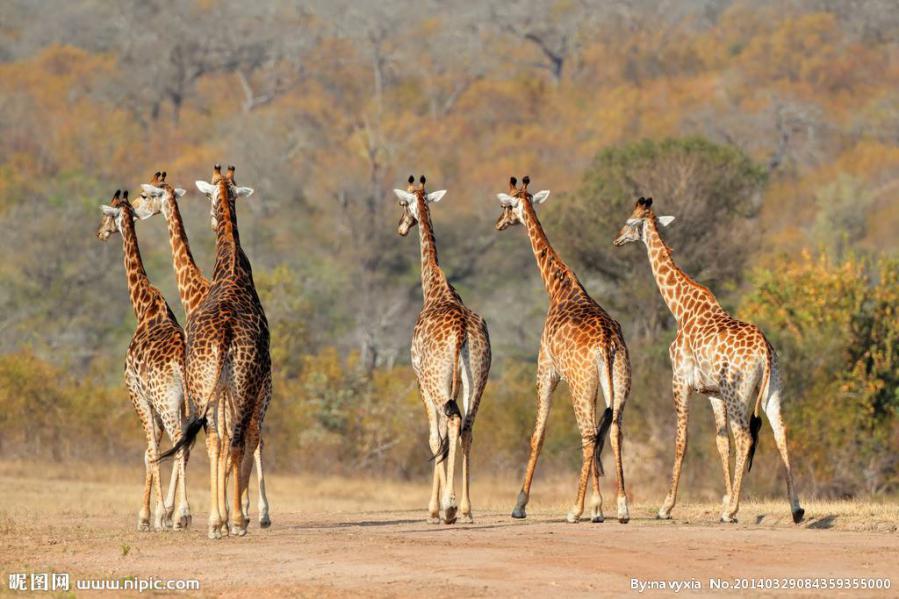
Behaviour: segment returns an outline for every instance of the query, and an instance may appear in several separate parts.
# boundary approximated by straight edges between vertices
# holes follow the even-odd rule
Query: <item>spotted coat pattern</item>
[[[428,418],[430,447],[435,456],[434,470],[429,512],[432,522],[455,523],[457,510],[454,483],[455,456],[458,442],[462,443],[462,488],[461,511],[464,521],[473,522],[470,495],[470,457],[475,419],[491,366],[491,348],[486,322],[477,314],[466,307],[438,264],[437,252],[423,176],[420,185],[416,186],[411,176],[407,192],[414,194],[415,207],[406,202],[398,232],[405,236],[411,226],[418,223],[420,241],[423,305],[415,324],[411,347],[411,360]],[[444,494],[438,504],[441,487]],[[461,410],[457,402],[461,393]]]
[[[518,189],[513,177],[509,196],[516,204],[505,205],[497,224],[498,231],[523,222],[526,228],[542,279],[549,297],[549,305],[541,339],[537,371],[538,410],[524,482],[512,515],[517,518],[526,518],[526,507],[537,462],[544,441],[552,394],[561,379],[568,383],[582,442],[582,462],[576,500],[567,517],[570,522],[577,522],[583,513],[586,491],[593,464],[593,491],[591,520],[595,522],[603,522],[602,501],[599,480],[602,469],[596,449],[601,446],[603,435],[596,416],[596,402],[598,390],[602,390],[611,419],[610,439],[615,460],[617,479],[617,515],[620,522],[627,522],[629,518],[621,453],[623,410],[630,392],[631,372],[628,352],[620,326],[586,291],[573,271],[565,264],[552,247],[539,221],[534,206],[534,196],[527,191],[528,177]]]
[[[659,518],[668,519],[676,501],[679,480],[687,443],[688,397],[691,391],[709,396],[716,422],[716,443],[720,455],[726,490],[721,518],[722,522],[736,522],[742,481],[747,464],[751,467],[752,440],[761,424],[758,410],[763,409],[768,417],[785,467],[788,491],[794,521],[800,522],[804,514],[794,487],[786,440],[786,433],[781,414],[781,389],[775,352],[760,329],[755,325],[735,319],[722,308],[711,291],[693,280],[674,263],[671,251],[659,234],[659,221],[652,208],[652,200],[641,198],[614,242],[616,246],[639,240],[644,242],[659,291],[678,323],[677,335],[668,349],[672,365],[674,406],[677,418],[675,457],[670,490],[658,514]],[[730,473],[730,443],[728,428],[732,430],[737,448],[733,484]],[[751,428],[753,420],[757,421],[754,434]]]
[[[255,447],[258,441],[260,406],[271,393],[271,371],[269,327],[254,285],[250,264],[240,245],[236,216],[236,198],[239,193],[231,166],[224,176],[217,165],[211,181],[216,223],[216,260],[209,292],[188,318],[186,353],[187,388],[192,401],[196,402],[198,414],[207,421],[207,448],[210,460],[210,495],[209,538],[217,538],[228,533],[227,520],[230,512],[230,534],[241,536],[246,533],[247,519],[243,513],[241,501],[249,473],[243,464],[246,447]],[[226,486],[233,473],[233,488],[230,511],[227,502]]]
[[[124,263],[130,299],[138,323],[127,350],[124,375],[130,398],[141,421],[147,444],[145,455],[146,472],[143,499],[138,518],[138,530],[149,531],[151,512],[150,506],[151,494],[156,496],[156,510],[153,527],[157,529],[172,527],[175,493],[179,495],[179,515],[174,527],[181,529],[189,526],[191,518],[186,488],[185,468],[187,460],[187,450],[180,451],[176,456],[167,498],[163,499],[159,466],[157,462],[159,442],[164,431],[173,442],[181,437],[183,425],[190,416],[190,406],[185,400],[184,373],[184,333],[160,291],[150,283],[144,268],[135,231],[133,210],[127,199],[127,191],[122,199],[117,191],[110,205],[118,214],[104,214],[97,233],[98,238],[105,241],[116,230],[122,236]]]
[[[156,171],[150,181],[149,186],[134,202],[135,211],[143,220],[161,212],[167,221],[172,257],[181,302],[188,319],[196,311],[208,294],[211,284],[196,263],[192,254],[174,187],[166,181],[167,172]],[[271,379],[265,382],[267,391],[260,404],[258,417],[251,420],[250,426],[259,429],[249,431],[247,437],[249,444],[258,439],[254,447],[248,444],[240,476],[247,482],[242,486],[247,490],[242,502],[242,509],[245,520],[249,518],[249,502],[248,483],[253,463],[256,467],[259,496],[259,525],[264,528],[271,525],[263,468],[263,457],[262,424],[271,400]],[[161,189],[161,194],[154,192]]]

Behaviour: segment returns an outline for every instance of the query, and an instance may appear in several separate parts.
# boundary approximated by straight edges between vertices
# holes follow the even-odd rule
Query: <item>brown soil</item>
[[[187,532],[138,533],[135,529],[136,500],[141,490],[133,475],[86,473],[87,483],[68,480],[77,469],[42,470],[0,465],[0,532],[5,532],[0,550],[0,573],[4,589],[10,572],[68,572],[73,577],[197,578],[204,596],[485,596],[618,596],[635,593],[631,581],[697,580],[702,591],[681,590],[683,596],[724,595],[709,588],[709,578],[795,579],[800,578],[892,578],[893,590],[866,593],[859,590],[731,591],[726,596],[895,596],[899,588],[897,504],[808,503],[806,523],[793,526],[785,501],[743,504],[737,525],[717,524],[717,506],[693,504],[676,507],[674,521],[655,521],[653,505],[634,505],[630,524],[623,525],[611,518],[602,524],[563,522],[564,506],[539,502],[536,488],[528,520],[515,522],[501,506],[516,489],[492,492],[490,483],[483,484],[490,508],[475,512],[476,524],[451,526],[427,524],[423,509],[411,507],[427,502],[427,486],[369,481],[274,477],[269,483],[274,527],[263,531],[253,524],[246,538],[206,539],[203,492],[193,484],[194,526]],[[564,495],[547,482],[546,495],[556,498]],[[672,595],[671,591],[648,591],[649,596]]]

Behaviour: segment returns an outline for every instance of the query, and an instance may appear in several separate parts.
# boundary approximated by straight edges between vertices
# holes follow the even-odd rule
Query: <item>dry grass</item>
[[[62,523],[101,517],[130,517],[136,515],[142,491],[143,469],[89,464],[54,464],[6,461],[0,464],[0,533],[29,530],[49,520]],[[274,519],[280,513],[326,513],[347,514],[355,512],[425,510],[430,481],[404,481],[325,476],[275,474],[267,476],[267,486]],[[802,526],[817,529],[895,532],[899,526],[899,502],[894,497],[865,501],[806,500],[806,520]],[[549,517],[565,515],[573,498],[574,480],[566,478],[536,480],[528,513]],[[741,505],[739,527],[793,527],[786,498],[766,499],[745,498]],[[473,482],[473,502],[475,511],[510,511],[521,481],[511,478],[479,478]],[[680,502],[673,513],[679,525],[717,525],[721,507],[713,502]],[[208,492],[205,483],[206,469],[193,463],[190,472],[190,497],[193,514],[202,516],[207,512]],[[666,526],[669,522],[653,521],[661,496],[631,502],[632,519],[646,525]],[[614,499],[608,482],[605,502],[607,515],[614,515]],[[251,480],[251,491],[255,501],[255,482]]]

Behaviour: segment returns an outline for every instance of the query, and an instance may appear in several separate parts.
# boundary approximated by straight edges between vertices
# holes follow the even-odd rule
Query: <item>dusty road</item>
[[[389,485],[382,489],[374,482],[329,480],[321,483],[276,479],[272,485],[273,527],[263,531],[253,524],[247,537],[210,541],[205,538],[205,511],[199,489],[196,493],[194,527],[187,532],[139,533],[134,528],[135,485],[113,480],[77,484],[62,479],[37,479],[3,471],[0,528],[4,532],[0,558],[5,593],[9,572],[66,572],[75,578],[199,579],[201,596],[431,596],[637,596],[631,581],[697,581],[703,588],[682,590],[683,595],[827,597],[897,596],[899,585],[899,534],[895,531],[899,509],[896,505],[808,504],[809,521],[799,528],[791,524],[786,506],[779,503],[745,503],[739,525],[718,525],[714,506],[684,505],[678,521],[654,521],[650,504],[634,506],[631,523],[571,524],[562,521],[563,510],[537,501],[527,521],[515,521],[497,507],[475,513],[476,524],[450,527],[427,524],[420,509],[408,509],[428,492],[415,486]],[[876,592],[825,590],[714,593],[709,587],[710,577],[730,581],[736,578],[892,578],[892,590]],[[646,591],[645,596],[672,596],[672,592]],[[113,596],[110,592],[76,593],[80,596]],[[376,499],[380,494],[397,506],[392,509]]]

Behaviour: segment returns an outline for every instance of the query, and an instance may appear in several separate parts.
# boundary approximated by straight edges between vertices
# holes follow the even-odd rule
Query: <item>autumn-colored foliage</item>
[[[553,190],[541,211],[550,238],[596,298],[623,324],[634,364],[634,389],[625,417],[625,461],[634,468],[634,492],[665,486],[673,446],[668,351],[673,325],[637,246],[614,250],[610,241],[638,195],[652,195],[660,211],[678,218],[666,233],[680,266],[714,291],[727,308],[762,326],[782,356],[795,463],[803,487],[831,494],[878,493],[896,489],[896,262],[899,245],[899,67],[896,12],[879,3],[727,1],[670,3],[664,12],[649,3],[488,1],[463,3],[359,2],[201,2],[37,3],[12,0],[0,8],[0,407],[3,452],[139,460],[144,447],[121,380],[121,360],[134,325],[126,291],[118,237],[102,244],[93,236],[101,205],[116,188],[136,188],[158,169],[189,192],[180,202],[195,257],[208,274],[214,257],[207,202],[192,189],[215,162],[236,163],[240,182],[257,192],[237,207],[242,238],[272,327],[274,398],[265,426],[273,467],[376,472],[407,477],[426,470],[425,422],[408,363],[408,341],[421,301],[417,238],[395,236],[397,213],[390,191],[413,172],[449,194],[432,212],[442,266],[467,303],[488,320],[496,360],[475,433],[474,458],[479,468],[513,471],[523,466],[534,413],[533,371],[546,301],[528,245],[517,232],[499,236],[492,228],[509,175],[531,175],[534,188]],[[685,486],[711,496],[720,494],[714,450],[707,410],[694,408]],[[148,274],[180,313],[162,217],[136,224]],[[541,468],[568,468],[578,458],[570,408],[558,395]],[[757,477],[753,469],[749,493],[783,492],[774,477]],[[759,468],[779,468],[763,435]]]

